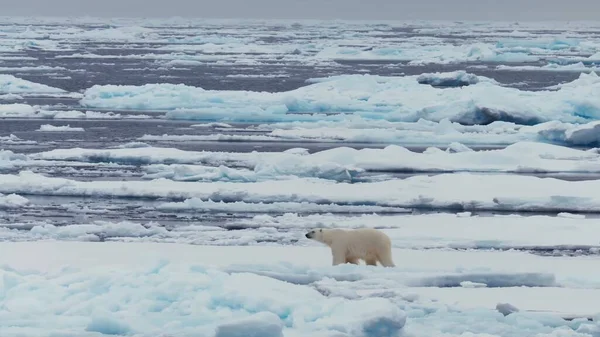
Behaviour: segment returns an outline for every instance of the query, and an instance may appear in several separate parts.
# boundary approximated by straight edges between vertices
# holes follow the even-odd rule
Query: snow
[[[468,73],[464,71],[455,71],[457,72],[441,73],[426,73],[422,74],[417,77],[417,82],[420,84],[429,84],[435,86],[444,86],[449,87],[466,86],[477,83],[481,80],[478,76]],[[490,81],[486,78],[485,78],[481,79]],[[492,81],[490,82],[498,84],[496,83],[498,82]]]
[[[149,265],[141,260],[142,268],[134,266],[129,271],[111,266],[111,262],[93,263],[94,255],[79,255],[80,261],[59,272],[32,272],[23,269],[24,263],[15,270],[5,253],[17,253],[19,246],[1,245],[4,282],[3,300],[6,310],[1,313],[0,327],[9,335],[24,333],[39,335],[46,334],[77,334],[81,336],[94,336],[94,332],[105,334],[133,334],[150,335],[166,331],[180,335],[214,335],[214,331],[239,333],[239,321],[251,320],[255,323],[247,328],[273,330],[274,315],[280,319],[284,336],[289,331],[300,333],[343,333],[363,337],[394,336],[405,324],[406,314],[388,299],[374,298],[350,300],[339,297],[328,298],[314,289],[248,273],[227,273],[209,265],[190,264],[189,259],[184,263],[165,261]],[[378,323],[386,327],[386,332],[378,334],[372,331]],[[60,265],[67,262],[57,255],[50,265]],[[254,291],[248,292],[241,284],[249,285]],[[43,253],[43,244],[33,250]],[[93,264],[76,267],[80,262]],[[70,311],[68,315],[61,314],[66,310]],[[259,332],[250,330],[249,335]],[[126,260],[136,261],[134,257]]]
[[[159,222],[122,221],[118,222],[102,221],[81,222],[71,225],[54,225],[50,221],[18,223],[12,222],[0,223],[0,240],[23,241],[49,240],[72,241],[85,241],[166,242],[202,245],[314,245],[301,239],[305,233],[314,228],[343,228],[350,229],[367,227],[380,229],[390,237],[394,248],[426,250],[436,249],[519,250],[541,253],[552,256],[559,256],[563,254],[586,253],[592,254],[600,250],[599,231],[599,220],[595,218],[569,219],[554,216],[476,215],[466,217],[455,214],[435,214],[413,215],[402,209],[383,210],[371,207],[320,205],[292,203],[258,204],[243,204],[207,203],[203,205],[191,198],[190,209],[167,204],[158,206],[157,210],[171,209],[183,213],[187,210],[198,212],[256,212],[252,218],[233,219],[224,224],[205,224],[192,222],[188,225],[167,228]],[[317,212],[324,214],[307,214]]]
[[[222,165],[215,167],[200,165],[166,164],[155,164],[144,167],[147,179],[164,178],[180,181],[229,181],[252,182],[274,179],[279,180],[300,177],[313,177],[341,181],[355,181],[360,173],[365,171],[380,172],[482,172],[549,173],[555,172],[570,173],[599,173],[600,154],[548,144],[528,142],[519,142],[502,149],[474,151],[461,144],[451,144],[447,151],[436,148],[429,148],[424,152],[413,152],[403,147],[391,145],[381,149],[366,149],[358,150],[346,147],[340,147],[305,155],[297,155],[286,153],[261,158],[260,154],[255,154],[256,161],[251,170],[230,168]],[[220,154],[214,153],[214,157]]]
[[[575,145],[591,145],[600,143],[600,139],[598,131],[600,124],[599,120],[589,123],[577,125],[573,125],[565,123],[554,122],[547,128],[540,130],[539,135],[551,141],[560,142]]]
[[[236,320],[229,323],[224,323],[218,326],[216,332],[215,337],[284,337],[283,332],[284,324],[278,316],[270,312],[259,312],[248,317]]]
[[[498,70],[513,71],[543,71],[564,72],[568,72],[585,73],[594,72],[596,73],[600,71],[600,68],[596,67],[590,67],[586,66],[583,62],[579,62],[565,65],[560,64],[552,63],[542,66],[517,66],[499,65],[495,68]]]
[[[23,115],[28,115],[35,114],[35,110],[32,106],[25,104],[17,103],[12,104],[0,104],[0,116],[5,117],[19,117]]]
[[[299,151],[234,153],[205,151],[199,152],[147,146],[115,149],[83,149],[79,148],[59,149],[28,155],[27,159],[108,162],[130,164],[150,164],[143,167],[147,179],[164,178],[181,181],[224,181],[255,182],[269,180],[283,180],[301,177],[312,177],[340,181],[355,181],[361,172],[447,172],[562,173],[600,173],[599,164],[600,154],[556,145],[531,142],[518,142],[502,149],[474,151],[461,144],[451,144],[445,151],[439,148],[431,147],[422,152],[415,152],[400,146],[390,145],[382,149],[364,149],[358,150],[347,147],[338,147],[309,154]]]
[[[525,52],[516,52],[504,51],[497,49],[490,45],[482,43],[478,43],[458,45],[452,45],[448,44],[432,46],[426,46],[416,49],[410,49],[415,43],[406,43],[398,45],[388,46],[372,47],[367,51],[356,48],[348,47],[341,47],[325,48],[314,57],[320,59],[351,60],[408,61],[412,64],[427,64],[431,63],[440,64],[446,64],[470,61],[497,62],[527,62],[539,60],[539,56],[529,55]]]
[[[0,262],[4,288],[2,298],[6,310],[1,313],[0,327],[9,336],[26,333],[31,336],[54,334],[63,335],[94,336],[94,332],[127,334],[152,335],[168,330],[170,334],[219,336],[240,333],[241,323],[246,323],[247,335],[258,332],[288,336],[338,336],[345,335],[369,337],[396,336],[399,331],[416,337],[461,333],[468,329],[474,333],[495,335],[546,334],[570,331],[573,336],[585,336],[582,332],[597,328],[597,322],[563,320],[560,315],[577,314],[594,315],[599,294],[597,285],[573,289],[549,284],[538,287],[509,287],[510,282],[529,283],[552,271],[558,284],[570,279],[569,274],[592,270],[597,259],[574,261],[568,258],[547,259],[521,253],[408,251],[394,249],[394,259],[404,262],[395,269],[363,266],[330,266],[327,248],[303,247],[209,247],[166,244],[102,243],[97,244],[37,242],[33,243],[7,243],[0,246]],[[465,283],[479,278],[476,274],[485,275],[491,280],[513,277],[507,284],[494,288],[437,288],[419,286],[431,280],[459,274]],[[497,298],[513,300],[519,311],[506,316],[496,310]],[[598,273],[587,273],[586,278],[600,281]],[[515,260],[520,262],[509,271],[506,265]],[[542,312],[557,307],[562,308],[560,312]],[[457,296],[467,300],[455,304]]]
[[[190,125],[190,127],[197,128],[229,128],[233,127],[229,124],[225,123],[205,123],[203,124],[194,124]]]
[[[28,204],[29,204],[29,200],[19,195],[13,194],[6,195],[0,194],[0,207],[3,208],[17,208],[22,207]]]
[[[311,160],[308,158],[290,155],[284,157],[279,160],[258,162],[251,171],[247,169],[236,169],[221,165],[218,167],[214,167],[199,165],[179,165],[175,164],[169,165],[157,164],[144,167],[146,174],[144,178],[151,179],[162,178],[166,178],[177,181],[228,181],[251,182],[270,180],[274,179],[279,180],[301,177],[312,177],[340,181],[351,181],[356,174],[363,170],[346,166],[333,162]]]
[[[421,119],[414,123],[399,122],[385,123],[378,121],[358,121],[341,119],[338,123],[333,121],[275,123],[269,126],[261,125],[256,129],[267,132],[263,135],[223,134],[197,135],[151,135],[147,134],[139,138],[141,140],[185,142],[190,141],[228,141],[273,142],[353,143],[395,144],[438,145],[447,145],[458,142],[464,145],[507,145],[522,141],[542,142],[565,145],[588,146],[596,146],[600,144],[595,129],[598,122],[594,121],[578,124],[550,121],[530,126],[504,122],[493,122],[487,125],[464,125],[444,119],[438,122],[432,122]]]
[[[108,112],[86,111],[85,112],[76,110],[47,110],[39,106],[33,106],[28,104],[18,103],[11,104],[0,104],[0,118],[30,118],[34,119],[38,118],[43,119],[149,119],[151,116],[138,114],[134,115],[130,114],[122,115],[118,113]]]
[[[0,193],[23,193],[39,195],[70,196],[93,196],[139,198],[160,198],[187,199],[195,197],[204,200],[231,202],[240,201],[252,203],[267,202],[290,202],[333,203],[341,205],[372,205],[394,207],[413,207],[425,209],[484,210],[539,211],[574,212],[600,210],[600,200],[595,192],[599,187],[599,180],[581,181],[571,181],[527,176],[466,173],[442,174],[431,176],[414,176],[401,180],[391,180],[350,184],[315,178],[302,178],[253,182],[188,182],[174,181],[162,178],[149,181],[78,181],[70,179],[49,177],[24,170],[16,174],[0,174]],[[513,186],[522,186],[526,188],[515,191]]]
[[[191,164],[198,164],[202,163],[214,165],[228,165],[233,164],[245,166],[255,165],[258,157],[264,158],[282,155],[277,152],[268,152],[260,153],[256,152],[248,153],[235,153],[203,151],[187,151],[175,148],[141,147],[136,147],[132,148],[104,149],[70,148],[64,149],[56,149],[44,152],[30,154],[30,158],[38,160],[98,161],[133,164],[161,164],[166,163]]]
[[[47,124],[43,124],[45,125],[41,125],[39,130],[36,131],[49,132],[85,132],[84,128],[78,127],[72,127],[69,125],[58,126]]]
[[[595,218],[566,218],[540,215],[532,216],[501,215],[489,216],[482,215],[464,217],[459,214],[389,215],[366,214],[354,217],[347,217],[342,215],[314,214],[303,216],[291,213],[278,216],[272,215],[257,215],[252,219],[237,221],[236,226],[247,228],[275,228],[283,231],[301,229],[305,231],[314,227],[331,228],[359,228],[364,227],[377,228],[383,231],[393,240],[393,247],[419,249],[448,248],[463,249],[527,249],[578,248],[583,249],[600,248],[600,240],[597,240],[599,220]]]
[[[399,213],[410,212],[409,210],[401,208],[363,205],[348,205],[322,204],[307,202],[287,202],[249,203],[241,201],[235,202],[215,202],[211,200],[204,200],[197,198],[191,198],[180,202],[169,202],[158,205],[156,209],[163,210],[167,210],[217,212],[221,211],[226,212],[261,213],[294,212],[292,213],[307,212],[352,213],[370,213],[374,212],[381,213]]]
[[[81,104],[87,107],[119,109],[156,110],[173,110],[178,119],[184,118],[225,121],[230,120],[243,121],[260,119],[289,121],[294,119],[305,120],[310,116],[294,116],[300,113],[349,113],[371,119],[384,119],[390,121],[417,121],[421,118],[432,121],[447,119],[464,124],[483,124],[495,121],[506,121],[521,124],[532,124],[554,120],[572,123],[600,117],[600,102],[594,97],[599,97],[600,82],[596,73],[582,74],[579,78],[553,91],[524,91],[499,85],[483,77],[478,77],[478,82],[465,87],[451,87],[443,89],[418,83],[419,76],[390,77],[369,75],[343,75],[330,77],[288,92],[213,91],[181,84],[146,84],[142,86],[95,85],[85,91]],[[450,78],[459,81],[468,74],[457,72],[450,75],[438,74],[436,79],[428,75],[427,82],[446,81]],[[185,114],[177,113],[177,109],[186,109]],[[472,75],[468,81],[475,82]],[[175,116],[167,114],[169,119]]]
[[[152,117],[145,115],[122,115],[118,113],[110,112],[84,111],[86,112],[74,110],[52,111],[54,110],[42,110],[37,113],[35,117],[49,118],[58,119],[148,119]],[[21,116],[24,117],[30,117],[28,116]]]
[[[15,94],[0,94],[0,99],[3,100],[19,100],[23,99],[23,96]]]

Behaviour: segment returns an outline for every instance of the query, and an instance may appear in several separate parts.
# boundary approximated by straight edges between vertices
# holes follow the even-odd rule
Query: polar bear
[[[363,228],[361,229],[348,230],[338,229],[316,229],[304,234],[306,238],[320,242],[330,247],[332,252],[333,261],[333,265],[347,263],[358,264],[360,260],[364,260],[367,265],[376,266],[378,261],[383,267],[395,267],[392,257],[391,248],[391,240],[386,234],[376,229]]]

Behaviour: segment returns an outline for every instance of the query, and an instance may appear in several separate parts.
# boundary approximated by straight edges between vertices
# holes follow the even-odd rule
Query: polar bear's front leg
[[[332,252],[332,256],[333,260],[332,262],[333,266],[341,264],[344,264],[346,261],[346,254],[345,250],[334,247],[333,246],[331,250]]]

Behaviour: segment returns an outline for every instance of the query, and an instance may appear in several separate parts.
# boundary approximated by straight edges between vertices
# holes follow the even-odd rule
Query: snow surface
[[[311,177],[341,181],[355,181],[358,174],[365,171],[380,172],[486,172],[549,173],[555,172],[570,173],[600,173],[600,154],[593,151],[584,151],[556,145],[530,142],[519,142],[502,149],[476,151],[457,143],[450,144],[446,151],[432,146],[423,152],[414,152],[404,147],[391,145],[381,149],[364,149],[358,150],[347,147],[339,147],[308,154],[299,151],[234,153],[203,151],[199,152],[149,146],[117,149],[83,149],[79,148],[59,149],[29,155],[18,160],[50,160],[107,162],[127,164],[150,164],[143,167],[147,179],[164,178],[180,181],[227,181],[250,182],[291,179],[301,177]]]
[[[440,122],[432,122],[421,119],[414,123],[376,123],[367,122],[359,124],[355,122],[346,120],[336,123],[315,122],[289,123],[275,123],[265,128],[272,130],[263,135],[220,134],[200,135],[144,135],[138,139],[148,141],[175,141],[180,142],[197,141],[206,142],[221,141],[278,142],[345,143],[401,144],[432,145],[447,145],[457,142],[469,145],[507,145],[522,141],[531,141],[576,146],[596,146],[600,144],[596,129],[598,121],[578,124],[550,121],[530,126],[504,122],[493,122],[487,125],[463,125],[443,118]]]
[[[233,205],[213,203],[213,208],[191,199],[190,209],[200,211],[259,212],[252,218],[233,220],[225,224],[205,224],[192,222],[188,225],[167,228],[156,221],[138,222],[124,221],[118,222],[102,221],[80,222],[70,225],[57,225],[41,222],[0,222],[0,240],[21,241],[51,240],[70,241],[86,241],[165,242],[201,245],[243,245],[260,246],[301,245],[320,246],[302,239],[305,233],[314,228],[379,228],[391,238],[393,247],[407,249],[439,249],[518,250],[538,252],[557,256],[568,250],[574,253],[594,253],[600,251],[600,220],[596,218],[570,218],[538,215],[534,216],[501,215],[489,216],[454,214],[435,214],[413,215],[406,210],[397,210],[379,214],[367,214],[381,211],[374,207],[341,208],[338,215],[330,214],[336,211],[335,205],[323,205],[319,208],[309,204],[277,203],[270,208],[262,207],[268,205]],[[158,210],[171,209],[181,211],[186,209],[167,204],[156,208]],[[266,211],[277,212],[292,212],[279,215],[259,214]],[[324,213],[303,215],[299,212],[320,212]],[[349,217],[347,213],[356,213]]]
[[[576,282],[571,275],[595,269],[596,259],[574,262],[567,258],[549,260],[520,253],[460,253],[394,250],[394,259],[404,262],[395,269],[347,265],[330,267],[327,248],[289,247],[204,247],[160,244],[104,243],[95,244],[38,242],[34,243],[8,243],[0,245],[0,260],[4,289],[2,295],[5,310],[1,314],[0,326],[7,337],[23,334],[38,336],[53,334],[65,335],[94,336],[98,333],[150,336],[168,330],[171,334],[184,335],[198,334],[214,336],[224,332],[239,333],[241,323],[245,321],[248,335],[260,332],[272,335],[297,336],[309,334],[319,336],[338,336],[345,335],[371,337],[396,336],[399,331],[413,336],[456,335],[468,330],[485,335],[508,335],[565,334],[582,337],[598,328],[597,323],[583,320],[566,321],[559,314],[594,314],[599,294],[597,287],[600,280],[598,273],[587,274],[597,282],[578,289],[559,288],[562,281]],[[492,288],[431,288],[433,282],[478,282],[483,280]],[[497,297],[504,293],[520,311],[505,317],[495,309]],[[546,289],[565,296],[545,296],[543,301],[534,299]],[[468,300],[457,306],[453,301],[457,298],[443,294],[458,294]],[[518,284],[538,285],[523,293]],[[518,259],[520,263],[509,271],[505,266]],[[468,307],[469,298],[481,305]],[[561,308],[559,313],[531,311],[551,310]]]
[[[576,212],[583,211],[600,211],[600,199],[595,191],[599,188],[600,180],[582,181],[570,181],[530,176],[496,175],[469,173],[442,174],[431,176],[414,176],[404,179],[350,184],[315,178],[300,178],[285,180],[272,180],[256,182],[190,182],[174,181],[163,178],[147,181],[80,181],[63,178],[48,177],[22,169],[18,174],[0,174],[0,192],[60,196],[93,196],[139,198],[163,198],[186,199],[195,197],[205,200],[232,202],[239,201],[254,203],[265,202],[290,202],[333,203],[343,205],[371,205],[395,207],[413,207],[425,209],[488,210]],[[515,191],[514,186],[524,187]]]

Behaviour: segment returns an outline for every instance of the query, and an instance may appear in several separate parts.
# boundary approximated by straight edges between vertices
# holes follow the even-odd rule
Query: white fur
[[[376,229],[365,228],[363,229],[347,230],[339,229],[315,229],[304,235],[308,238],[325,244],[331,248],[333,260],[333,265],[347,263],[358,264],[360,260],[364,260],[367,265],[377,265],[377,262],[386,267],[394,267],[391,249],[391,240],[386,234]]]

